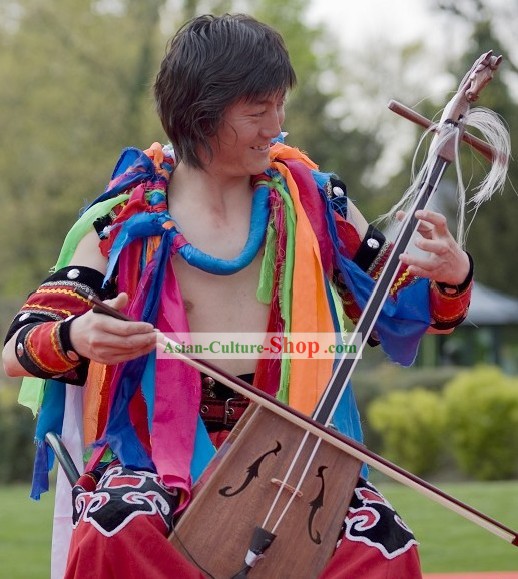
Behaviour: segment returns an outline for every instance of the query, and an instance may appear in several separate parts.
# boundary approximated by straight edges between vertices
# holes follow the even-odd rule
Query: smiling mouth
[[[264,152],[268,151],[270,147],[269,143],[268,145],[260,146],[256,146],[250,148],[253,150]]]

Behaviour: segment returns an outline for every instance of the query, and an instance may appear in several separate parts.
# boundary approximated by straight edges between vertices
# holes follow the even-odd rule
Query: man
[[[32,294],[13,322],[3,352],[5,371],[12,376],[35,376],[47,380],[38,427],[40,440],[48,430],[83,432],[85,448],[95,443],[84,474],[74,489],[73,534],[65,577],[203,577],[194,564],[183,559],[167,540],[174,515],[188,503],[191,484],[207,462],[208,434],[217,447],[234,423],[216,410],[233,394],[179,360],[155,356],[156,328],[166,334],[205,332],[238,335],[249,333],[340,332],[343,315],[358,320],[358,286],[377,276],[390,250],[382,234],[372,228],[347,198],[343,183],[319,170],[305,155],[283,143],[284,102],[296,79],[282,38],[269,27],[243,15],[201,16],[186,24],[172,40],[155,82],[157,110],[173,148],[154,145],[144,153],[133,148],[123,152],[107,190],[84,213],[70,233],[53,275]],[[416,243],[426,256],[404,255],[394,290],[405,318],[405,290],[412,289],[413,342],[429,327],[448,332],[464,318],[468,307],[472,274],[469,257],[451,237],[443,216],[429,211],[420,211],[422,237]],[[360,478],[337,550],[321,577],[420,577],[415,538],[373,486]],[[330,377],[333,362],[237,357],[220,360],[220,366],[309,414]],[[334,422],[347,434],[361,440],[360,424],[352,390],[348,388]],[[127,321],[93,312],[75,288],[87,289],[136,321]],[[367,511],[380,520],[370,534],[363,533],[357,523]],[[409,358],[408,343],[401,341],[401,360]],[[46,452],[42,445],[38,454],[44,463]]]

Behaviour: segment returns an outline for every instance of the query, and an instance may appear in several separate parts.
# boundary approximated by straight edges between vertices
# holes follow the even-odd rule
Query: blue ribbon
[[[253,195],[250,227],[249,234],[245,245],[242,251],[236,258],[229,260],[213,257],[201,251],[189,244],[182,246],[178,251],[183,258],[191,265],[211,274],[222,275],[227,275],[234,274],[250,264],[264,243],[269,216],[269,188],[265,185],[261,185],[256,188]]]
[[[108,443],[123,465],[127,467],[136,469],[155,470],[153,463],[148,455],[139,439],[130,419],[129,404],[136,392],[144,376],[148,360],[148,355],[124,363],[111,407],[104,442]],[[153,270],[142,314],[142,320],[154,324],[156,321],[162,287],[166,269],[166,262],[170,253],[170,248],[174,234],[173,230],[163,230],[164,232],[159,246],[153,258]],[[145,377],[149,380],[151,374],[147,373]]]
[[[136,148],[125,148],[122,152],[112,174],[111,181],[117,177],[124,175],[122,179],[116,183],[106,188],[104,192],[100,195],[89,205],[83,209],[83,213],[96,204],[126,191],[143,180],[153,178],[156,174],[153,162],[144,152]]]
[[[54,460],[54,453],[51,448],[45,441],[45,437],[48,432],[53,432],[60,436],[62,432],[65,404],[66,384],[50,379],[46,381],[43,399],[37,423],[35,434],[36,451],[33,469],[32,487],[31,488],[30,497],[35,500],[39,500],[41,494],[49,490],[49,473],[53,466]]]

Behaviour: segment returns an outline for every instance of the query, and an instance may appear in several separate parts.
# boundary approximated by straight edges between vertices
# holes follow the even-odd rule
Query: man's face
[[[285,94],[281,93],[251,101],[239,101],[228,108],[223,116],[222,123],[216,135],[210,142],[214,155],[212,160],[206,168],[210,171],[224,172],[227,176],[248,176],[260,174],[269,166],[269,152],[271,140],[279,135],[285,118]]]

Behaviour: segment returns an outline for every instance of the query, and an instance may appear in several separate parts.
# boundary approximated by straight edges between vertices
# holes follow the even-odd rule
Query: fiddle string
[[[174,356],[202,372],[209,373],[224,384],[275,414],[298,426],[335,447],[365,463],[396,481],[410,488],[499,537],[507,542],[518,545],[518,534],[513,530],[487,515],[449,495],[440,489],[369,450],[353,440],[344,438],[334,429],[328,429],[319,421],[288,409],[273,397],[255,388],[206,361],[202,361],[180,351],[180,349],[175,352]],[[168,342],[164,335],[157,332],[157,346],[165,346]]]
[[[276,507],[285,491],[288,485],[288,481],[301,457],[302,452],[308,441],[310,433],[306,431],[283,479],[280,485],[275,497],[263,523],[262,527],[265,528]],[[283,510],[277,519],[271,531],[273,534],[277,528],[293,503],[298,494],[313,460],[320,445],[321,440],[317,438],[316,443],[301,475],[296,485],[290,489],[291,496]]]
[[[282,481],[263,523],[262,527],[265,528],[269,520],[285,489],[288,485],[288,481],[300,457],[306,442],[309,437],[309,433],[310,432],[306,431],[293,458],[285,475]]]
[[[340,359],[326,388],[313,414],[313,418],[327,427],[331,424],[334,415],[343,396],[365,346],[371,334],[398,272],[399,260],[399,255],[405,250],[416,230],[418,222],[414,216],[416,210],[425,207],[428,200],[436,192],[438,185],[446,166],[443,161],[430,155],[427,163],[418,176],[419,180],[412,188],[412,196],[407,192],[404,206],[397,204],[397,208],[403,208],[406,213],[405,219],[401,224],[391,253],[383,269],[356,325],[355,333],[360,336],[360,343],[357,348],[357,354],[353,357],[345,355]],[[349,343],[353,344],[354,334]],[[443,143],[442,137],[439,143]]]
[[[322,439],[316,438],[315,444],[309,458],[306,462],[304,469],[299,478],[299,480],[286,505],[281,513],[278,517],[277,521],[274,526],[271,532],[275,533],[278,527],[281,523],[297,496],[311,466],[320,446]],[[308,441],[306,441],[300,445],[303,446]],[[296,462],[297,458],[293,458],[293,462]]]

